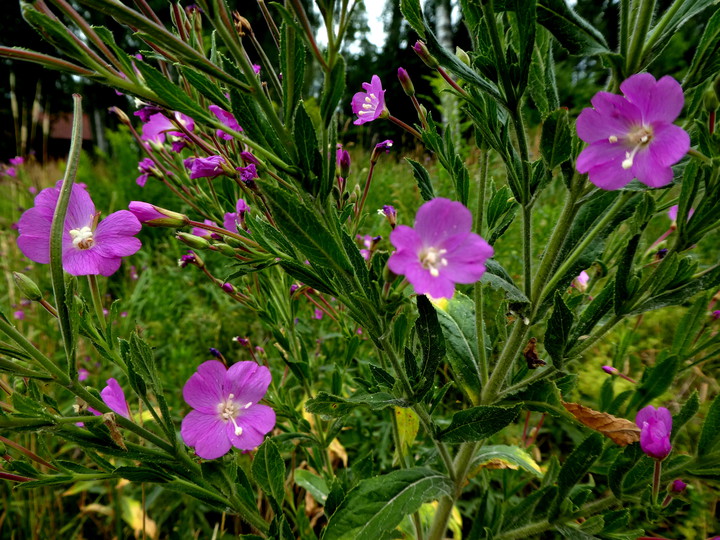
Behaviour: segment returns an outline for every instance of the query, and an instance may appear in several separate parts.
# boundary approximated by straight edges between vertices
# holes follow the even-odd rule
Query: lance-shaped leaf
[[[418,510],[422,504],[450,495],[452,491],[452,484],[446,476],[427,468],[412,468],[399,470],[362,481],[350,491],[330,519],[323,535],[323,540],[377,540],[381,538],[389,538],[389,533],[401,522],[404,517]]]
[[[697,452],[699,456],[705,456],[714,450],[720,441],[720,398],[716,397],[712,403],[705,419],[698,444],[698,448]]]
[[[578,15],[568,4],[565,0],[539,0],[537,7],[537,21],[549,30],[560,43],[564,47],[572,54],[581,55],[594,55],[610,52],[605,39],[601,33],[587,21]]]
[[[399,399],[386,392],[381,392],[369,394],[362,393],[354,395],[349,398],[344,398],[321,391],[315,397],[308,400],[305,405],[305,409],[311,413],[332,417],[341,417],[348,414],[358,407],[366,407],[372,410],[380,410],[390,406],[399,406],[401,407],[409,405],[406,401]]]
[[[501,468],[520,469],[530,473],[538,478],[542,478],[543,473],[540,467],[525,450],[516,446],[502,445],[492,445],[490,446],[483,446],[474,457],[471,469],[474,472],[483,469],[497,469]]]
[[[285,495],[284,487],[285,475],[285,464],[275,443],[270,439],[266,439],[264,443],[258,448],[252,463],[252,475],[263,490],[279,507],[284,499]]]
[[[417,336],[422,352],[422,361],[419,376],[420,384],[415,390],[416,399],[422,399],[432,387],[437,369],[446,352],[445,342],[436,311],[432,304],[425,295],[417,295],[418,317],[415,324]]]
[[[546,350],[552,358],[556,368],[562,369],[563,360],[570,333],[574,320],[573,314],[567,306],[564,301],[561,294],[557,292],[555,298],[553,312],[547,324],[547,329],[545,335],[544,345]]]
[[[560,507],[561,503],[566,499],[572,489],[584,476],[602,452],[603,444],[602,437],[596,433],[591,435],[578,446],[573,451],[566,459],[559,473],[557,482],[558,486],[558,495],[550,511],[550,518],[553,519],[559,515]]]
[[[480,441],[498,432],[515,420],[521,408],[520,404],[510,408],[491,406],[479,406],[464,410],[454,414],[450,426],[437,434],[439,440],[446,442],[453,443]]]

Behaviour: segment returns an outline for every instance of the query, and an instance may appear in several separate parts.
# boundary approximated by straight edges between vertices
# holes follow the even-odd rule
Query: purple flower
[[[10,158],[9,161],[10,165],[14,166],[18,166],[23,164],[24,162],[24,158],[20,156],[16,156],[15,158]]]
[[[257,64],[252,64],[252,68],[255,74],[259,74],[261,70],[261,66]]]
[[[259,177],[257,173],[256,164],[251,163],[244,167],[237,167],[236,170],[240,172],[240,178],[242,182],[248,183]]]
[[[254,164],[252,165],[259,166],[260,162],[257,157],[256,157],[250,152],[244,151],[240,153],[240,156],[242,160],[245,165]]]
[[[231,294],[234,293],[234,288],[232,284],[226,282],[221,285],[222,290],[226,292]]]
[[[150,175],[153,171],[154,166],[154,162],[149,158],[145,158],[138,163],[138,169],[142,174],[136,179],[136,183],[141,187],[144,187]]]
[[[204,158],[188,158],[183,161],[184,166],[190,170],[190,179],[205,178],[205,177],[214,178],[224,173],[223,172],[222,166],[226,163],[224,158],[218,154]]]
[[[191,234],[199,237],[204,238],[223,239],[218,234],[208,230],[202,228],[196,227],[191,228]],[[211,220],[205,219],[203,223],[214,227],[218,227],[217,223]]]
[[[161,113],[156,113],[149,116],[149,120],[143,125],[141,139],[148,142],[154,142],[160,144],[165,143],[166,135],[178,137],[185,137],[184,133],[177,130],[176,126],[165,116]],[[194,131],[194,120],[190,117],[179,112],[174,113],[176,121],[180,123],[189,131]]]
[[[635,178],[651,187],[661,187],[671,182],[673,175],[671,165],[679,161],[689,150],[690,136],[681,128],[672,124],[683,108],[684,98],[680,84],[673,77],[666,76],[657,81],[648,73],[640,73],[627,78],[620,86],[625,97],[605,92],[598,92],[591,101],[594,108],[585,108],[578,117],[576,125],[578,136],[589,145],[578,157],[576,167],[579,172],[588,174],[591,182],[602,189],[611,190],[619,189]]]
[[[6,167],[1,173],[6,176],[8,176],[14,178],[17,176],[17,172],[15,167]]]
[[[18,320],[24,320],[25,318],[25,314],[23,310],[18,310],[13,312],[13,317]]]
[[[72,189],[65,220],[62,247],[62,267],[71,275],[100,275],[109,276],[119,269],[122,257],[131,256],[141,248],[141,241],[133,236],[141,230],[141,224],[131,212],[124,210],[112,213],[98,223],[98,213],[87,191],[75,183]],[[23,254],[35,262],[46,264],[50,262],[50,240],[51,224],[60,191],[59,187],[43,189],[35,198],[35,206],[23,213],[18,223],[20,235],[17,240],[18,245]]]
[[[225,229],[236,232],[238,225],[244,229],[245,227],[245,215],[251,209],[244,199],[240,198],[236,204],[236,213],[225,213],[223,225]]]
[[[220,362],[215,359],[201,363],[196,373],[192,375],[183,388],[183,398],[194,409],[182,420],[181,435],[187,445],[195,448],[195,454],[204,459],[216,459],[227,453],[232,446],[244,450],[251,450],[261,444],[264,437],[275,425],[275,413],[271,407],[257,403],[264,397],[271,380],[271,375],[268,368],[249,361],[237,362],[228,369]]]
[[[672,493],[679,494],[683,493],[686,489],[687,488],[687,484],[685,482],[680,479],[677,479],[673,481],[673,482],[670,489]]]
[[[89,376],[89,372],[87,369],[83,368],[79,368],[78,371],[78,381],[83,381],[87,380]]]
[[[213,347],[210,347],[209,350],[210,354],[214,357],[216,358],[220,358],[223,356],[222,355],[218,349]]]
[[[423,204],[417,212],[414,228],[402,225],[396,227],[391,233],[390,240],[397,250],[391,256],[388,261],[388,268],[396,274],[404,275],[413,286],[417,294],[428,294],[434,297],[452,297],[455,283],[473,283],[479,280],[485,270],[485,261],[493,256],[493,248],[477,234],[471,232],[472,216],[469,210],[460,203],[443,198],[437,198]]]
[[[336,166],[339,171],[339,176],[343,178],[347,178],[349,171],[351,163],[350,155],[347,151],[342,148],[342,145],[338,145],[336,152]]]
[[[124,393],[117,380],[113,378],[111,378],[106,381],[107,385],[100,393],[103,401],[112,411],[126,418],[130,418],[130,413]]]
[[[231,129],[239,132],[243,131],[242,127],[238,123],[233,114],[223,109],[216,105],[210,105],[209,109],[220,121],[224,125]],[[232,140],[233,136],[218,128],[216,135],[224,140]]]
[[[672,448],[670,441],[670,436],[672,428],[672,417],[668,409],[663,407],[655,408],[649,404],[638,412],[636,418],[636,424],[641,429],[640,438],[640,444],[643,451],[649,456],[658,460],[664,460],[670,452]]]
[[[397,211],[393,206],[389,205],[385,205],[380,209],[378,210],[378,214],[383,215],[386,217],[391,227],[394,229],[397,223]]]
[[[571,285],[581,292],[586,292],[590,278],[586,271],[582,271],[573,281]]]
[[[151,116],[162,112],[162,109],[160,107],[153,105],[146,105],[132,114],[139,117],[144,124],[150,121]]]
[[[713,319],[716,320],[720,319],[720,310],[714,310],[712,314]]]
[[[197,264],[197,257],[193,251],[189,250],[186,255],[182,255],[178,261],[178,266],[181,268],[185,268],[188,264]]]
[[[381,81],[377,75],[373,75],[370,83],[361,83],[365,91],[356,93],[353,97],[351,103],[353,113],[359,117],[354,121],[355,126],[362,124],[390,115],[386,107],[384,98],[385,90],[383,90]]]
[[[319,320],[321,320],[323,317],[324,313],[321,309],[317,308],[315,308],[313,318]]]
[[[370,259],[372,244],[373,246],[373,238],[371,235],[367,235],[363,236],[357,235],[357,239],[362,241],[363,246],[364,245],[365,249],[360,249],[360,253],[362,257],[366,260]]]
[[[412,81],[409,76],[408,72],[403,68],[399,66],[397,73],[398,79],[406,95],[411,96],[415,96],[415,90]]]

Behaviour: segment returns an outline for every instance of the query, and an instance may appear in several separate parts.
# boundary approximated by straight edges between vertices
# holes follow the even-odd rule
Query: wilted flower
[[[214,155],[203,158],[204,157],[193,158],[193,157],[183,160],[183,164],[190,172],[190,179],[204,178],[207,177],[214,178],[224,173],[222,167],[225,163],[225,159],[219,155]]]
[[[190,264],[197,264],[198,260],[196,255],[192,250],[188,250],[187,254],[181,256],[178,262],[178,267],[183,268]]]
[[[670,436],[672,428],[672,417],[668,409],[663,407],[655,408],[649,404],[638,412],[636,418],[636,424],[641,429],[640,438],[640,444],[644,453],[653,458],[659,460],[665,459],[670,452],[672,448],[670,441]]]
[[[373,75],[370,83],[361,83],[365,91],[356,93],[353,97],[351,103],[353,113],[359,117],[353,122],[356,126],[379,118],[388,116],[389,112],[386,107],[384,98],[385,90],[383,90],[381,81],[377,75]]]
[[[588,287],[588,283],[590,278],[586,271],[582,271],[573,281],[571,285],[581,292],[585,292]]]
[[[232,113],[225,110],[216,105],[210,105],[209,109],[220,121],[223,124],[235,131],[241,132],[243,130]],[[220,129],[215,132],[217,136],[225,140],[232,140],[233,136]]]
[[[378,214],[383,215],[386,217],[391,227],[394,229],[396,225],[397,221],[397,212],[395,208],[391,205],[385,205],[380,209],[378,210]]]
[[[181,435],[187,445],[195,448],[195,454],[204,459],[215,459],[224,455],[234,446],[242,450],[250,450],[261,444],[264,437],[275,425],[275,414],[272,408],[258,403],[264,396],[271,380],[271,375],[268,368],[249,361],[238,362],[228,369],[220,362],[214,359],[201,364],[196,373],[192,375],[183,388],[183,398],[194,409],[182,420]]]
[[[141,224],[131,212],[124,210],[112,213],[98,223],[99,215],[87,191],[78,185],[73,184],[64,225],[62,248],[62,264],[65,271],[72,275],[111,275],[120,267],[122,257],[129,256],[137,252],[141,246],[141,241],[133,236],[141,230]],[[60,181],[57,187],[43,189],[35,199],[35,206],[23,213],[18,223],[20,235],[17,240],[18,246],[25,256],[36,262],[46,264],[50,262],[50,237],[52,221],[60,192]]]
[[[246,166],[242,167],[237,167],[236,170],[240,172],[240,179],[245,183],[249,183],[253,181],[258,177],[256,166],[254,163],[251,163]]]
[[[657,81],[648,73],[640,73],[627,78],[620,86],[625,97],[600,91],[591,100],[594,108],[585,108],[578,117],[576,125],[578,136],[589,145],[578,157],[576,167],[579,172],[588,174],[591,182],[602,189],[613,190],[621,188],[634,178],[651,187],[661,187],[671,182],[673,175],[671,166],[682,158],[689,150],[690,136],[681,128],[672,124],[679,115],[684,105],[683,89],[673,77],[666,76]]]
[[[390,236],[390,241],[397,249],[388,260],[388,268],[396,274],[404,275],[413,286],[417,294],[428,294],[436,298],[453,296],[455,283],[473,283],[479,280],[486,269],[484,262],[493,255],[493,248],[477,234],[471,232],[472,216],[469,210],[460,203],[441,198],[437,198],[423,204],[417,212],[414,228],[402,225],[395,227]]]

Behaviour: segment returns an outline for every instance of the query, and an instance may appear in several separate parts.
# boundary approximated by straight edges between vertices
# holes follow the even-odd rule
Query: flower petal
[[[126,418],[130,418],[130,413],[125,396],[124,392],[116,379],[111,378],[106,381],[107,385],[100,393],[103,401],[112,411]]]
[[[424,247],[439,247],[443,240],[457,234],[470,232],[472,225],[472,214],[462,203],[443,198],[435,198],[421,206],[416,215],[414,228],[421,240]]]
[[[486,270],[485,261],[494,255],[494,250],[486,241],[476,234],[470,233],[465,236],[464,240],[451,251],[449,249],[445,256],[448,264],[440,270],[441,274],[456,283],[461,283],[465,284],[474,283],[480,279]]]
[[[195,453],[200,457],[204,459],[215,459],[224,455],[230,450],[231,444],[226,432],[226,423],[217,416],[204,414],[198,411],[192,411],[182,420],[181,429],[181,435],[186,445],[195,447]]]
[[[640,108],[645,123],[658,122],[672,123],[679,115],[684,105],[684,97],[682,88],[676,80],[669,76],[662,77],[658,82],[650,73],[640,73],[630,77],[623,82],[620,87],[629,100]]]
[[[660,165],[667,166],[675,164],[686,155],[690,147],[690,138],[687,132],[680,127],[672,124],[653,125],[654,134],[649,146],[653,159],[657,161]]]
[[[594,108],[602,115],[606,117],[618,120],[628,126],[639,125],[642,123],[642,114],[639,108],[622,96],[600,91],[590,100]]]
[[[99,223],[94,234],[95,243],[93,249],[98,251],[103,257],[122,257],[132,255],[138,251],[142,245],[139,239],[133,237],[140,231],[142,226],[140,222],[134,214],[126,210],[121,210],[111,214]]]
[[[226,433],[232,445],[242,450],[250,450],[255,448],[263,442],[264,436],[272,430],[275,425],[276,417],[274,410],[270,407],[265,405],[257,404],[243,411],[236,419],[236,424],[243,429],[240,435],[235,435],[235,426],[229,421],[226,428]]]
[[[585,108],[578,117],[576,123],[576,129],[579,138],[587,143],[591,143],[603,140],[607,141],[613,135],[619,139],[624,138],[630,129],[629,123],[625,119],[602,114],[596,110],[591,108]]]
[[[222,388],[225,375],[227,371],[224,365],[220,362],[216,360],[210,360],[203,363],[198,366],[197,372],[192,375],[185,384],[183,388],[183,398],[190,406],[197,410],[206,414],[217,414],[218,407],[225,399]]]
[[[634,177],[644,184],[655,188],[665,186],[672,182],[673,176],[673,172],[671,166],[663,166],[655,159],[654,154],[651,150],[640,152],[635,156],[633,165],[631,170]]]
[[[96,212],[96,208],[87,191],[77,184],[73,184],[67,211],[65,222],[65,230],[78,229],[91,225]]]
[[[582,151],[578,157],[576,163],[576,169],[581,173],[587,173],[591,169],[604,163],[617,160],[620,167],[622,162],[626,156],[626,152],[631,151],[622,142],[612,143],[606,140],[600,140],[591,144]]]
[[[234,364],[228,369],[224,376],[223,387],[223,396],[234,395],[233,401],[242,405],[249,403],[255,404],[263,398],[271,381],[271,375],[269,369],[252,361],[242,361]]]
[[[622,164],[624,156],[613,160],[602,163],[590,169],[588,173],[589,180],[598,187],[605,190],[616,190],[621,188],[628,184],[634,177],[632,169],[623,169]]]

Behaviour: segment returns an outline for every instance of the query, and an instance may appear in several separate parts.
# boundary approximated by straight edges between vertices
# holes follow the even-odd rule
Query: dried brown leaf
[[[625,446],[639,441],[640,437],[640,430],[634,422],[623,418],[619,418],[604,412],[596,411],[588,407],[575,403],[562,402],[563,406],[581,423],[590,428],[599,432],[608,437],[620,446]]]

